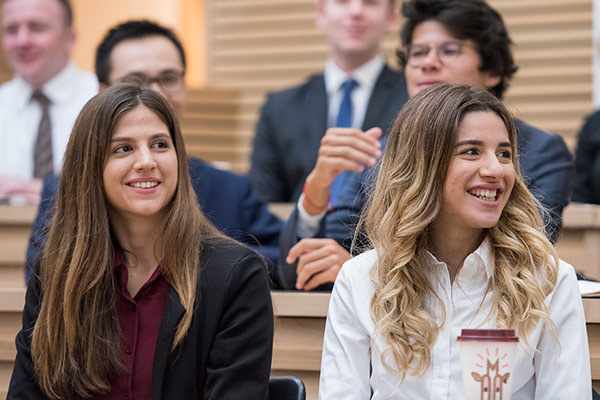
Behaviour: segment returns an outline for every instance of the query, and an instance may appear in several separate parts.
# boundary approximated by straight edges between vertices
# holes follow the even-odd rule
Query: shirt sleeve
[[[325,329],[319,391],[319,398],[323,400],[336,399],[355,400],[370,399],[370,337],[364,325],[360,323],[356,304],[369,304],[368,299],[353,297],[353,277],[347,272],[355,266],[349,265],[352,260],[343,266],[337,279],[331,296]]]
[[[326,208],[320,213],[316,215],[311,215],[305,210],[303,206],[304,194],[301,195],[297,203],[298,215],[297,226],[296,230],[298,238],[311,238],[315,236],[319,231],[321,227],[321,222],[327,213],[328,209]]]
[[[558,342],[547,329],[542,332],[534,358],[536,381],[535,400],[557,399],[592,399],[590,360],[585,318],[582,302],[573,268],[568,264],[561,262],[559,275],[556,287],[548,304],[550,315],[556,327]]]

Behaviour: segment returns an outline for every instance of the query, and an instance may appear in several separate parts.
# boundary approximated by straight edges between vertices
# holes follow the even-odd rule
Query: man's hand
[[[304,191],[305,199],[303,206],[310,215],[316,215],[324,210],[327,204],[330,187],[336,177],[344,171],[362,172],[368,166],[373,166],[381,155],[381,145],[378,139],[382,133],[381,128],[375,127],[365,132],[351,128],[329,128],[322,139],[316,164],[306,180]]]
[[[340,245],[334,239],[310,239],[303,239],[291,248],[286,259],[287,264],[292,264],[298,259],[296,288],[299,290],[311,290],[324,283],[330,282],[334,282],[344,262],[353,257]]]

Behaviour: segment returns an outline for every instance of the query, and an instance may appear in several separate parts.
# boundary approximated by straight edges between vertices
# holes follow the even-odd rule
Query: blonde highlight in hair
[[[512,328],[526,340],[539,321],[543,321],[551,332],[556,331],[544,301],[556,284],[558,265],[556,251],[544,234],[542,220],[539,213],[541,206],[529,192],[521,177],[517,156],[517,135],[513,118],[501,102],[488,92],[462,85],[456,86],[445,84],[419,93],[405,105],[392,126],[373,194],[361,217],[359,228],[366,232],[370,246],[376,250],[378,258],[369,274],[374,286],[374,293],[370,303],[370,312],[377,334],[388,346],[380,357],[388,372],[398,374],[403,380],[407,374],[423,376],[430,364],[432,347],[445,320],[445,306],[434,290],[425,272],[429,229],[442,209],[444,183],[454,151],[460,122],[467,113],[479,111],[492,111],[502,119],[508,132],[513,154],[516,177],[512,192],[497,224],[486,231],[492,246],[491,258],[493,273],[488,288],[492,295],[492,315],[498,328]],[[440,324],[430,310],[432,299],[438,303],[442,314]],[[386,361],[390,357],[394,365]]]
[[[123,85],[109,88],[93,98],[85,105],[75,123],[67,149],[55,205],[55,210],[48,238],[41,257],[40,276],[42,298],[40,312],[34,327],[31,346],[35,372],[40,388],[50,398],[90,397],[97,394],[107,393],[116,374],[123,370],[119,324],[116,306],[116,287],[114,269],[114,252],[107,201],[104,190],[102,177],[112,135],[121,116],[139,106],[145,107],[157,115],[168,128],[176,151],[178,164],[178,183],[166,217],[157,235],[163,246],[155,251],[162,256],[161,266],[165,278],[175,290],[186,312],[176,328],[172,351],[182,342],[191,324],[200,271],[199,253],[205,239],[219,234],[200,212],[191,183],[183,140],[178,124],[169,105],[160,95],[151,90],[132,86]]]

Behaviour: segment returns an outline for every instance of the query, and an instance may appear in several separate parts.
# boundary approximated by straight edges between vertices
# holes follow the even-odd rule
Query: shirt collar
[[[74,64],[68,63],[66,67],[43,86],[43,93],[49,98],[52,103],[56,104],[66,102],[70,98],[72,90],[78,90],[72,86],[73,75],[76,73],[76,68]]]
[[[74,64],[70,62],[61,71],[45,84],[43,86],[41,90],[44,95],[49,99],[51,104],[56,104],[68,101],[73,90],[77,90],[72,83],[76,68]],[[16,105],[22,108],[26,107],[30,101],[34,90],[33,87],[20,76],[14,77],[16,90],[13,100]]]
[[[472,265],[476,263],[484,266],[487,279],[491,279],[493,275],[492,264],[491,245],[489,237],[487,235],[478,248],[472,253],[467,256],[463,264],[463,268],[459,271],[459,275],[466,265]],[[433,266],[446,266],[444,262],[440,261],[431,253],[427,250],[426,255],[426,261]]]
[[[358,86],[363,87],[371,91],[384,66],[384,60],[382,55],[378,55],[353,71],[347,72],[338,67],[332,59],[328,59],[325,65],[324,78],[326,87],[327,95],[331,96],[341,89],[341,85],[346,79],[353,78],[358,84]]]

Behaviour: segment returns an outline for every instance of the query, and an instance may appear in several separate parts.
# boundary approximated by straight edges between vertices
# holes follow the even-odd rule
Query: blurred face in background
[[[390,0],[319,0],[316,5],[316,25],[326,34],[330,47],[330,55],[341,68],[351,69],[358,67],[378,54],[381,42],[387,32],[391,30],[397,21],[398,15],[396,9]]]
[[[186,90],[184,80],[184,67],[179,53],[176,46],[166,37],[159,35],[152,35],[147,37],[125,40],[116,45],[110,54],[110,71],[109,80],[111,84],[122,83],[128,83],[148,86],[162,94],[170,104],[177,116],[181,117],[184,108],[186,97]]]
[[[36,88],[40,88],[62,70],[68,64],[72,48],[75,42],[75,33],[73,27],[67,24],[65,10],[58,0],[5,0],[2,9],[2,44],[8,62],[15,72],[19,76]]]
[[[429,20],[417,25],[413,31],[412,42],[407,50],[408,59],[405,69],[405,74],[409,95],[412,96],[433,85],[441,83],[466,84],[471,86],[492,88],[500,82],[500,78],[485,71],[480,71],[481,59],[474,42],[470,40],[459,40],[451,35],[444,25],[434,20]]]

